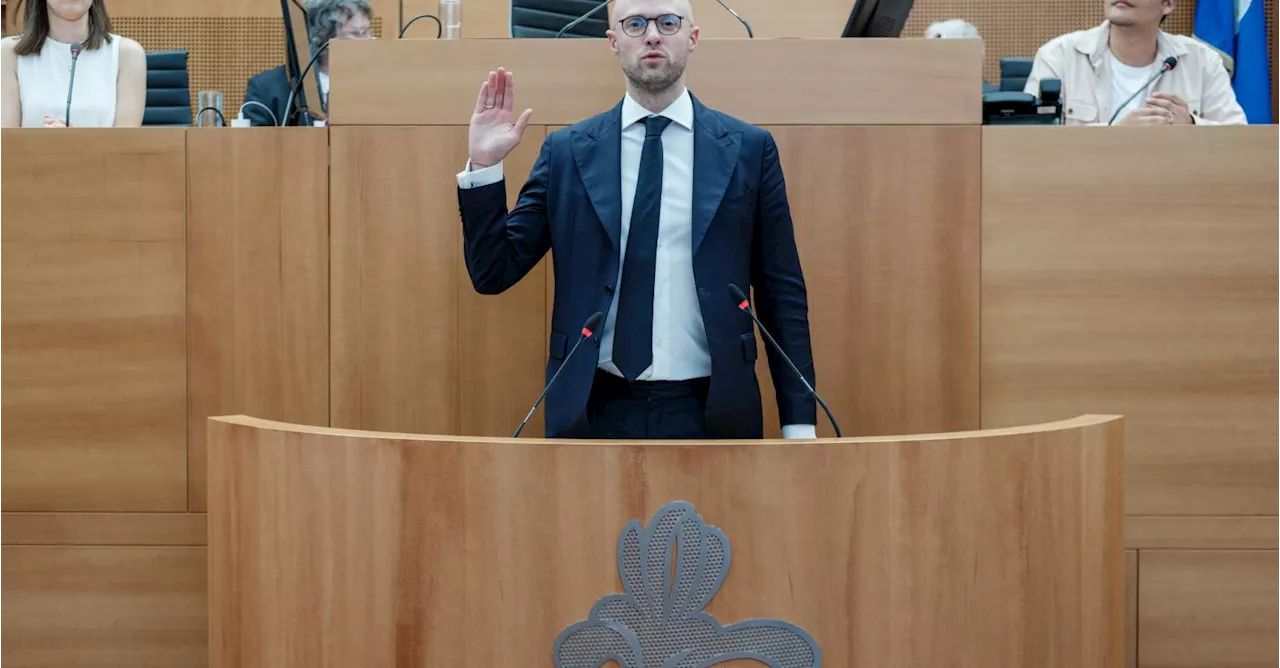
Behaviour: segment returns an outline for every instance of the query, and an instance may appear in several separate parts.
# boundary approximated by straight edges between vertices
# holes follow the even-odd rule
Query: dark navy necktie
[[[645,119],[646,134],[642,151],[621,279],[612,360],[628,381],[633,381],[651,365],[655,273],[663,172],[663,151],[661,135],[671,122],[669,118],[656,116]]]

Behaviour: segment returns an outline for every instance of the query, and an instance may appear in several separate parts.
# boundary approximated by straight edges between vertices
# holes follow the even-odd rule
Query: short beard
[[[668,67],[657,70],[648,70],[637,63],[623,66],[624,73],[633,86],[649,94],[654,95],[667,91],[681,79],[685,68],[685,62],[675,62],[668,60]]]

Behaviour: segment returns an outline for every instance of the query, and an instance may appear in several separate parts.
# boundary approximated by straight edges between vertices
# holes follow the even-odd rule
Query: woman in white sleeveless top
[[[141,125],[146,97],[146,54],[137,42],[113,34],[103,0],[28,0],[24,18],[23,35],[0,41],[2,89],[2,127],[136,127]],[[74,45],[81,46],[76,65],[69,120],[66,113]]]

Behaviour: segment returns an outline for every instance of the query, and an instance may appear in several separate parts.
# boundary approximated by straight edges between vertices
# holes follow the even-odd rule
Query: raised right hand
[[[512,73],[500,68],[495,72],[491,71],[486,82],[481,87],[475,110],[471,118],[469,132],[469,155],[472,167],[477,169],[494,165],[502,161],[519,143],[532,114],[532,109],[527,109],[513,122],[514,94],[514,81]]]

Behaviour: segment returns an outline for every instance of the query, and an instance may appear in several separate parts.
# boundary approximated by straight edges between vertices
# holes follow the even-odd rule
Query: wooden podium
[[[557,633],[586,617],[598,598],[623,591],[618,572],[619,535],[631,519],[647,526],[654,512],[671,501],[689,502],[705,522],[722,530],[732,549],[731,568],[706,610],[723,624],[760,617],[784,620],[812,634],[828,667],[1119,666],[1123,663],[1122,420],[1088,416],[1034,427],[922,436],[806,441],[616,442],[511,440],[363,432],[277,423],[244,417],[213,418],[209,424],[209,534],[210,658],[213,667],[423,666],[436,667],[550,666]]]

